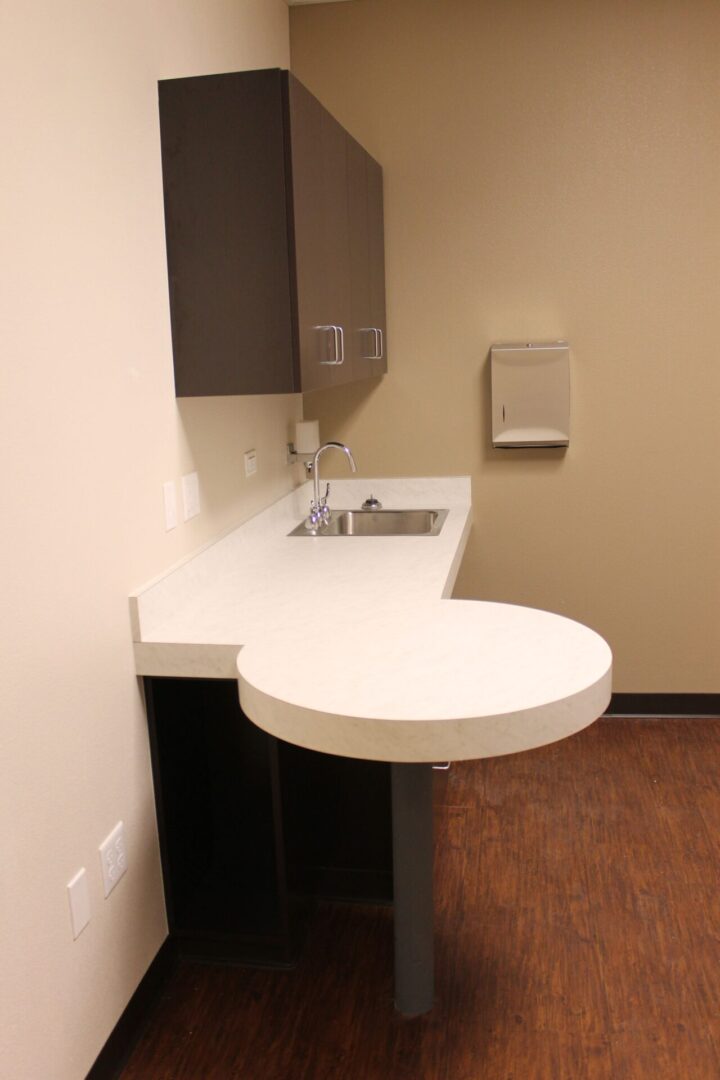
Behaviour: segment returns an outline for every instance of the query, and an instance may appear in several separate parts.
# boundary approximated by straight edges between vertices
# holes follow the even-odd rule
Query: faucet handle
[[[304,523],[307,530],[316,531],[322,520],[322,513],[320,508],[315,505],[314,501],[311,502],[310,512]]]
[[[322,523],[326,525],[330,522],[331,516],[331,510],[327,502],[328,497],[330,484],[327,484],[325,496],[322,498],[319,510],[321,517]]]

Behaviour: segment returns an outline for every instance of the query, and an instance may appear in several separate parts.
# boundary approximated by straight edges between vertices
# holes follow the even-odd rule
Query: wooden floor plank
[[[313,916],[297,969],[287,971],[181,964],[150,1026],[122,1075],[126,1080],[720,1080],[720,720],[604,720],[562,743],[521,755],[457,765],[437,776],[435,789],[437,1001],[428,1017],[402,1020],[392,1008],[392,911],[388,907],[324,905]]]

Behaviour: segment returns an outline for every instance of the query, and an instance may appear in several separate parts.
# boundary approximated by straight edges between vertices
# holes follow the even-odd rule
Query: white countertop
[[[561,616],[511,605],[449,600],[470,529],[470,481],[465,477],[402,480],[360,479],[332,481],[331,504],[334,509],[358,508],[371,492],[388,508],[449,509],[439,536],[399,537],[288,537],[307,512],[311,489],[309,482],[131,597],[137,674],[239,679],[243,709],[261,728],[298,745],[341,755],[391,761],[457,760],[505,754],[543,745],[578,731],[602,714],[610,698],[612,657],[608,645],[591,630]]]
[[[330,505],[335,509],[358,508],[371,491],[388,508],[446,508],[450,511],[439,536],[395,537],[290,537],[286,534],[306,516],[313,487],[309,482],[130,597],[130,601],[137,673],[143,675],[237,678],[236,658],[240,647],[266,634],[289,633],[295,640],[293,656],[302,659],[307,635],[314,626],[329,623],[341,632],[349,625],[375,619],[380,611],[406,610],[417,604],[450,596],[470,529],[470,482],[468,477],[419,479],[355,479],[331,481]]]
[[[343,756],[400,762],[425,762],[474,759],[527,750],[569,736],[593,722],[606,709],[611,693],[611,652],[604,640],[590,629],[561,616],[520,606],[472,601],[423,601],[406,609],[382,610],[372,619],[314,627],[302,656],[287,664],[282,659],[292,654],[294,640],[281,633],[258,638],[239,653],[240,695],[244,711],[261,728],[291,743]]]

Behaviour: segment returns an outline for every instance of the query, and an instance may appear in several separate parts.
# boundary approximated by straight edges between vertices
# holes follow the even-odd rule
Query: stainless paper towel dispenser
[[[570,386],[569,369],[569,345],[564,341],[545,343],[495,344],[491,348],[492,420],[492,446],[499,448],[542,447],[560,447],[569,445]]]

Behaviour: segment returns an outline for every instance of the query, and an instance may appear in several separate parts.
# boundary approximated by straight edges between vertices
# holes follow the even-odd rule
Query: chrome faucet
[[[330,441],[321,445],[315,453],[313,460],[313,498],[311,502],[310,513],[305,522],[305,527],[309,530],[316,530],[327,525],[330,519],[331,512],[327,503],[330,487],[329,483],[327,483],[324,497],[320,497],[319,468],[319,459],[326,450],[333,448],[339,449],[347,455],[352,472],[357,472],[355,461],[350,450],[345,444],[335,441]]]

